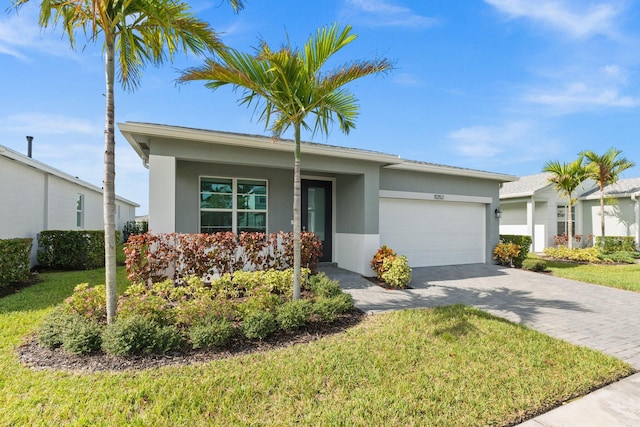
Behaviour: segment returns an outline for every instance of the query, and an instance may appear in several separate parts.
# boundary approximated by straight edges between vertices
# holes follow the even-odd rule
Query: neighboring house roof
[[[640,195],[640,178],[629,178],[627,179],[620,179],[614,184],[606,186],[604,190],[605,197],[612,197],[619,198],[630,197],[633,195]],[[600,190],[598,186],[586,192],[581,194],[580,199],[591,200],[600,198]]]
[[[145,167],[148,163],[149,149],[148,141],[149,137],[158,137],[246,147],[291,152],[295,141],[287,139],[279,139],[275,144],[273,138],[262,136],[191,128],[168,125],[134,122],[118,123],[119,129],[134,149],[143,160]],[[377,162],[383,164],[385,168],[463,176],[467,176],[495,180],[501,182],[517,181],[517,177],[509,175],[422,162],[406,160],[396,155],[369,150],[350,148],[310,142],[301,142],[301,153],[333,157]]]
[[[551,174],[549,173],[540,173],[521,177],[516,181],[504,183],[500,190],[500,199],[533,196],[538,191],[546,188],[552,185],[549,181]]]
[[[79,179],[39,161],[19,153],[7,147],[0,145],[0,156],[16,161],[28,166],[70,182],[76,185],[98,192],[102,194],[102,189],[85,181]],[[116,195],[116,199],[122,202],[137,207],[141,206],[134,202]]]

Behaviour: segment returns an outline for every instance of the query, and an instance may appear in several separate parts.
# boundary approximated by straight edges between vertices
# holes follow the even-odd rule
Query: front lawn
[[[617,264],[613,265],[603,264],[581,264],[555,261],[547,259],[547,268],[556,276],[616,288],[638,292],[640,292],[640,264]],[[529,257],[538,257],[530,254]]]
[[[48,312],[70,294],[77,283],[88,282],[93,285],[103,283],[103,270],[42,274],[43,282],[0,300],[0,425],[292,425],[507,425],[520,421],[631,373],[630,366],[609,356],[557,340],[474,309],[460,305],[433,309],[403,311],[372,316],[343,333],[311,342],[265,352],[179,367],[166,367],[133,372],[83,374],[53,371],[35,371],[21,366],[14,351],[37,327]],[[118,267],[119,281],[124,284],[124,270]]]

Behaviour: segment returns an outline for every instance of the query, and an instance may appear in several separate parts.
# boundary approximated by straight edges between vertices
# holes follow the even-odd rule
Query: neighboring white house
[[[370,261],[378,248],[383,244],[408,257],[411,267],[492,262],[492,252],[499,239],[497,214],[500,184],[517,178],[507,175],[407,160],[391,154],[305,142],[302,146],[302,225],[306,230],[315,232],[323,242],[323,261],[336,262],[340,267],[363,274],[371,274]],[[282,139],[275,143],[269,137],[231,133],[156,124],[126,122],[119,125],[121,132],[149,168],[149,230],[156,233],[196,233],[218,231],[255,231],[268,232],[291,231],[293,196],[293,141]]]
[[[0,220],[0,239],[19,238],[29,237],[34,239],[32,255],[32,264],[34,264],[37,242],[37,234],[44,230],[103,230],[103,196],[102,189],[19,153],[0,145]],[[121,197],[116,197],[116,228],[121,230],[125,222],[135,220],[135,208],[140,205]]]
[[[567,200],[560,197],[548,179],[551,175],[546,173],[520,177],[518,181],[504,183],[500,191],[500,208],[502,212],[500,223],[500,234],[527,235],[533,237],[532,251],[541,252],[548,247],[553,247],[555,243],[554,236],[561,235],[567,232]],[[605,231],[607,236],[634,236],[639,242],[638,218],[639,212],[637,199],[640,194],[640,177],[639,178],[621,179],[615,184],[605,188],[606,203],[605,212]],[[590,179],[578,188],[576,196],[577,200],[573,207],[572,217],[574,234],[582,236],[580,245],[587,244],[589,236],[601,236],[600,224],[599,187]]]

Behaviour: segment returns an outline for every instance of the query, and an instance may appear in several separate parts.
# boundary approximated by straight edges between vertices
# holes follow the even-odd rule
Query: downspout
[[[636,248],[640,247],[640,200],[638,200],[638,196],[640,195],[640,192],[636,193],[631,194],[631,200],[635,201],[634,208],[636,225],[635,236]]]

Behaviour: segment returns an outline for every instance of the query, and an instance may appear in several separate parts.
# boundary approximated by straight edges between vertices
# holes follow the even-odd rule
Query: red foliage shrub
[[[179,282],[184,278],[191,275],[202,277],[209,275],[220,275],[245,270],[266,270],[271,269],[282,270],[293,267],[293,233],[243,233],[239,235],[229,232],[208,234],[151,234],[131,235],[124,249],[128,279],[132,282],[153,283],[169,279]],[[312,232],[302,232],[301,237],[302,244],[301,255],[301,266],[316,271],[318,260],[322,254],[322,244]]]

